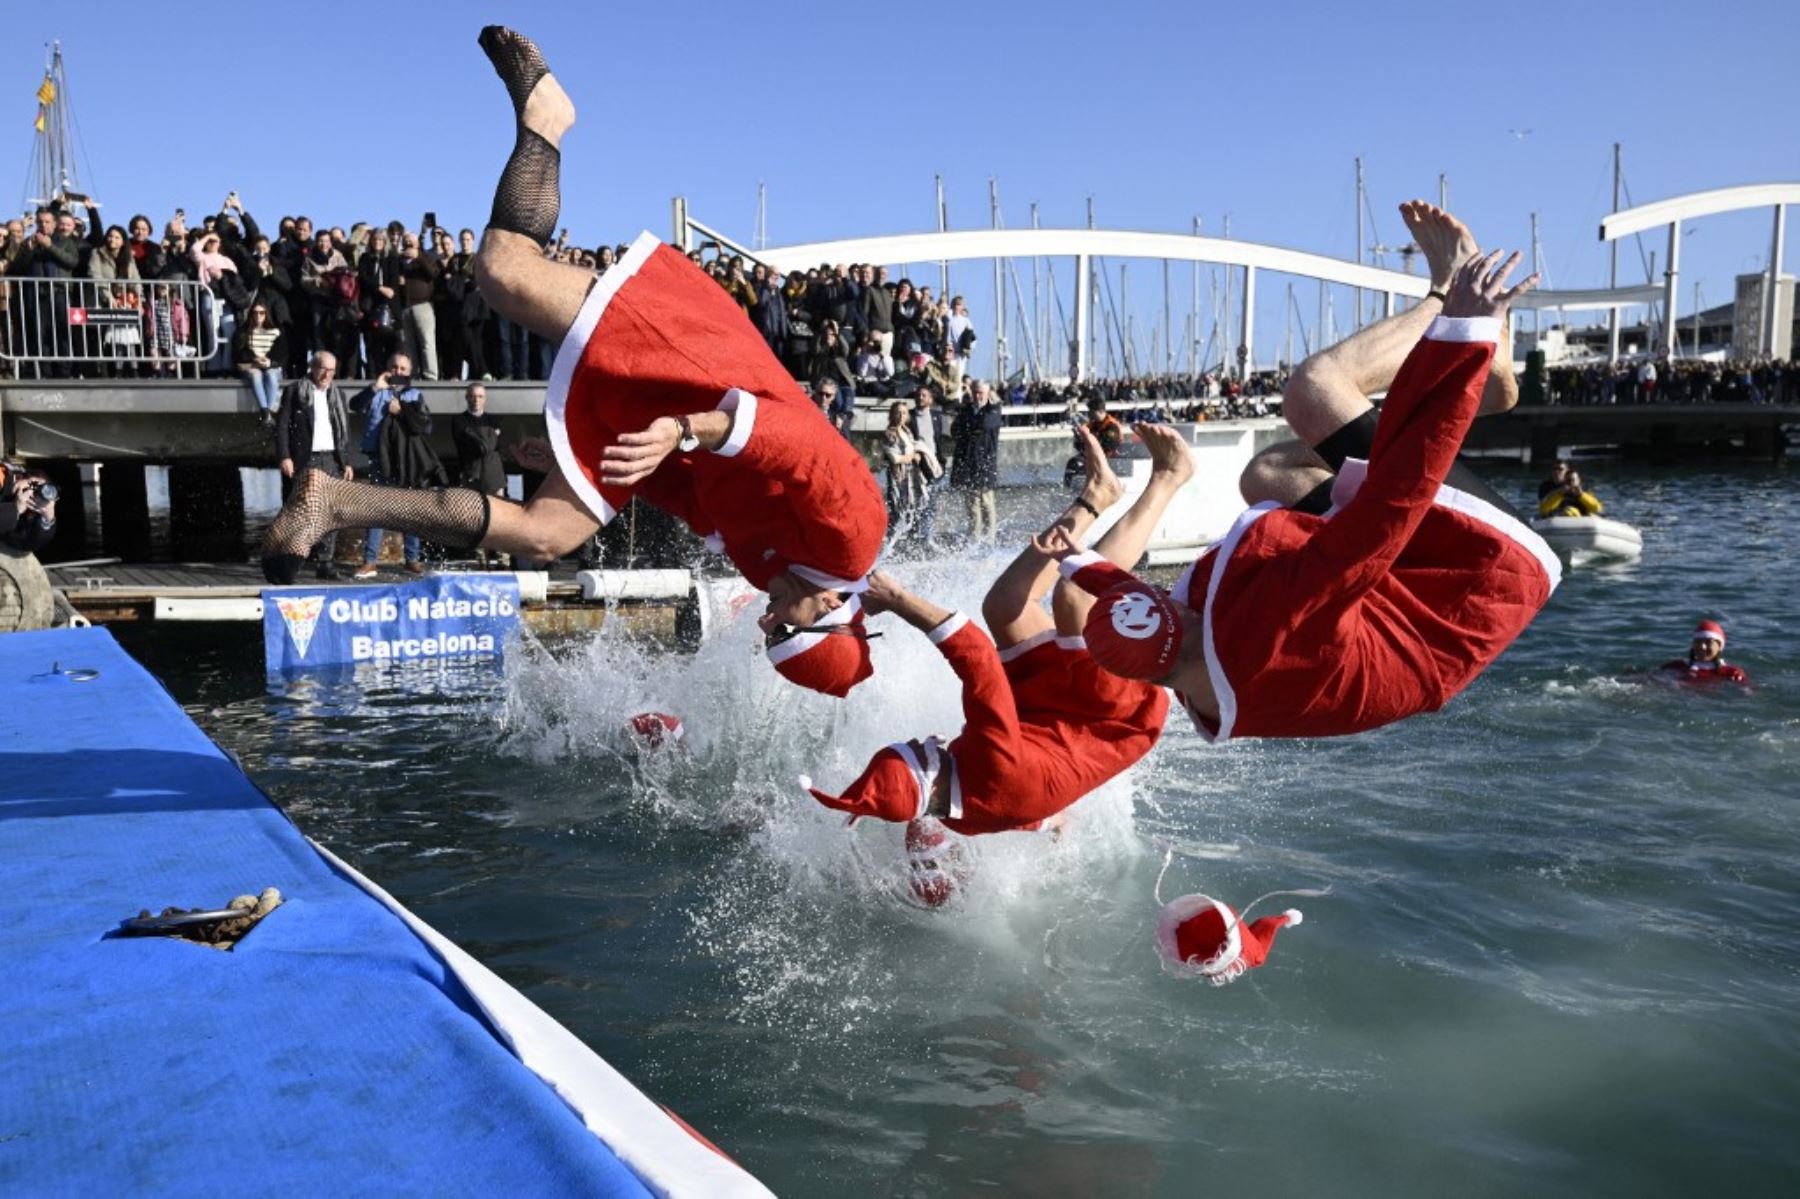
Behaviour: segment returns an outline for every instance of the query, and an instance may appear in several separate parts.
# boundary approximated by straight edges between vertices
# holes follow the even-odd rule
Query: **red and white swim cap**
[[[1097,599],[1084,626],[1084,638],[1089,652],[1098,664],[1110,673],[1128,678],[1147,680],[1162,679],[1173,668],[1183,639],[1184,629],[1180,614],[1165,592],[1137,580],[1113,587]]]

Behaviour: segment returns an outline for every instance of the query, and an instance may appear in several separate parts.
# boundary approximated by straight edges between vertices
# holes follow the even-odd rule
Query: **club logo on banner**
[[[265,662],[270,672],[453,656],[498,656],[519,621],[520,602],[518,582],[511,574],[450,574],[389,586],[342,587],[322,590],[291,588],[263,591]]]

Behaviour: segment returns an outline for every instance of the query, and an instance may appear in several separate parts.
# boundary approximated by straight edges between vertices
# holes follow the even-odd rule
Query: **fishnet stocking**
[[[378,527],[413,534],[452,548],[477,548],[486,535],[489,521],[489,497],[475,489],[403,489],[335,479],[320,470],[309,470],[292,492],[283,509],[266,533],[263,545],[264,575],[273,583],[293,583],[310,548],[327,533],[344,527]]]
[[[544,246],[554,235],[560,207],[560,152],[552,143],[522,123],[526,104],[534,88],[550,72],[541,54],[530,39],[500,26],[487,26],[480,32],[479,43],[508,91],[518,120],[515,145],[497,186],[488,226],[521,234]]]

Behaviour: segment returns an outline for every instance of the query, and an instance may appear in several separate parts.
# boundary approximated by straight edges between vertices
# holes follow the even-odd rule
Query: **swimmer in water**
[[[1512,301],[1535,285],[1535,275],[1508,289],[1506,279],[1520,256],[1481,255],[1460,222],[1432,206],[1416,203],[1401,208],[1432,267],[1433,297],[1412,312],[1372,326],[1303,365],[1284,402],[1291,427],[1318,448],[1312,463],[1290,451],[1253,463],[1242,484],[1255,505],[1166,594],[1099,560],[1065,532],[1054,530],[1044,549],[1061,557],[1063,570],[1103,594],[1087,622],[1087,644],[1096,661],[1124,677],[1158,682],[1177,690],[1203,737],[1315,737],[1356,733],[1442,707],[1510,644],[1542,608],[1561,575],[1548,546],[1456,459],[1468,426],[1485,405],[1510,405],[1510,389],[1494,389],[1490,368]],[[1363,396],[1385,385],[1389,392],[1377,419]]]
[[[547,479],[524,505],[471,488],[410,490],[346,481],[312,470],[299,480],[263,542],[263,567],[271,583],[291,583],[308,550],[330,530],[353,526],[395,528],[452,547],[493,550],[543,562],[572,552],[637,496],[682,519],[768,597],[763,626],[786,647],[769,655],[779,673],[805,686],[841,697],[870,673],[858,599],[886,534],[883,493],[859,454],[826,422],[728,295],[680,252],[645,234],[604,276],[544,257],[559,216],[560,142],[575,121],[576,109],[532,42],[511,30],[489,25],[478,39],[511,98],[517,133],[474,264],[482,295],[497,313],[560,346],[546,391],[550,444],[530,443],[520,449]]]
[[[1698,683],[1717,683],[1726,682],[1749,684],[1747,673],[1740,667],[1727,663],[1722,656],[1726,638],[1721,624],[1711,620],[1701,620],[1693,632],[1689,651],[1686,659],[1675,659],[1664,663],[1659,669],[1663,675]]]

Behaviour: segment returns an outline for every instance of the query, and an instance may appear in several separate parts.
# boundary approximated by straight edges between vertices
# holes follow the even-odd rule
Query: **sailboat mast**
[[[1614,306],[1609,313],[1608,364],[1616,363],[1620,354],[1620,310]],[[1613,167],[1612,212],[1619,211],[1622,181],[1621,143],[1615,142],[1613,146]],[[1618,260],[1619,242],[1616,237],[1610,243],[1609,287],[1616,288],[1618,284]]]

